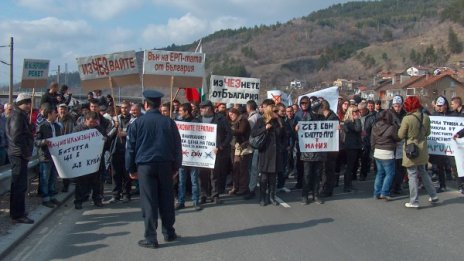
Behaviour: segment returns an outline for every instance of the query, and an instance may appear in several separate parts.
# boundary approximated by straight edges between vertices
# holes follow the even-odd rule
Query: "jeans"
[[[46,162],[40,162],[39,167],[40,191],[42,195],[42,199],[44,203],[45,202],[49,201],[54,198],[54,195],[56,191],[55,187],[56,183],[57,175],[53,162],[49,161],[44,161]]]
[[[250,191],[254,191],[257,185],[258,181],[258,158],[259,154],[258,150],[254,150],[250,166],[249,173],[249,189]]]
[[[409,181],[410,199],[410,203],[418,203],[418,175],[420,175],[423,184],[427,192],[430,197],[436,197],[436,190],[433,185],[430,177],[427,172],[425,168],[425,165],[418,165],[420,166],[415,166],[407,168],[407,170]]]
[[[322,172],[323,162],[321,161],[304,161],[304,173],[303,180],[302,197],[308,197],[310,191],[312,191],[313,198],[317,197],[319,196],[320,178],[321,170]]]
[[[395,159],[391,159],[385,160],[375,158],[375,162],[377,167],[377,171],[375,180],[374,185],[374,196],[390,196],[390,189],[393,179],[395,175]]]
[[[198,204],[199,202],[199,198],[200,194],[199,189],[199,172],[198,168],[190,167],[182,166],[184,167],[179,168],[179,181],[178,198],[178,202],[179,204],[183,204],[185,203],[185,199],[186,183],[187,175],[191,174],[190,175],[192,186],[192,200],[194,204]]]

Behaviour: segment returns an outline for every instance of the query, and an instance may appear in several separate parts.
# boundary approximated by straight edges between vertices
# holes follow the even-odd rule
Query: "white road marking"
[[[280,198],[276,196],[275,198],[277,202],[281,205],[286,208],[291,208],[291,206],[289,205]]]

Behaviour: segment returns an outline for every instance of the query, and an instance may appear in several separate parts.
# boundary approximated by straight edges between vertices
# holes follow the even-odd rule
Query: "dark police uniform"
[[[178,170],[182,163],[181,144],[180,136],[175,122],[169,118],[161,115],[158,109],[150,109],[142,116],[132,123],[127,135],[126,152],[126,168],[129,173],[138,173],[141,203],[145,226],[145,242],[143,246],[150,244],[154,246],[158,245],[156,234],[158,215],[159,210],[162,223],[165,239],[175,239],[176,235],[173,227],[175,220],[173,183],[173,173]],[[144,97],[151,100],[161,98],[163,94],[153,90],[148,90],[143,92]]]

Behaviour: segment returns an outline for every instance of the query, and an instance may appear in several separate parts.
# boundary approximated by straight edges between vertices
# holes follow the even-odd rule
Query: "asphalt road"
[[[161,245],[159,249],[147,249],[138,247],[137,243],[143,236],[143,223],[137,198],[128,204],[119,203],[108,205],[100,210],[86,203],[83,210],[75,210],[71,201],[57,211],[7,256],[5,260],[187,260],[396,260],[464,260],[463,226],[464,210],[464,197],[454,190],[439,194],[441,203],[435,206],[429,206],[426,195],[421,195],[421,209],[406,209],[403,205],[408,196],[397,197],[395,201],[387,202],[372,199],[372,181],[354,183],[358,190],[344,195],[338,187],[335,196],[329,199],[322,205],[311,204],[307,206],[300,204],[300,191],[280,194],[280,198],[287,203],[288,207],[260,206],[254,201],[244,201],[237,197],[225,197],[225,205],[208,205],[200,212],[196,212],[190,207],[177,212],[175,229],[183,237],[178,242],[164,243],[161,234],[158,238]]]

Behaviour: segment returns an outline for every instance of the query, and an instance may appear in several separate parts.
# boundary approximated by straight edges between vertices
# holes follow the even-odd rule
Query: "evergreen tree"
[[[460,54],[463,50],[463,43],[459,41],[457,34],[454,31],[452,27],[449,28],[448,41],[448,47],[451,53],[456,54]]]

